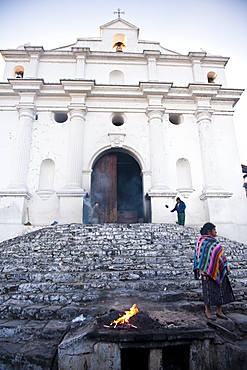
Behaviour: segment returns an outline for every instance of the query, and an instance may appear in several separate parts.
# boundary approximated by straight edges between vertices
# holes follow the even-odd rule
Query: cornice
[[[202,84],[190,83],[188,86],[188,90],[189,90],[192,96],[211,97],[216,96],[218,93],[221,87],[221,85],[215,84]]]
[[[204,52],[189,52],[188,55],[178,54],[169,54],[163,53],[159,50],[143,50],[143,52],[127,52],[117,53],[113,51],[106,51],[92,50],[88,47],[72,46],[70,50],[59,50],[61,49],[44,50],[42,46],[25,46],[24,49],[17,50],[17,49],[0,50],[5,59],[18,59],[20,63],[24,60],[28,60],[31,54],[40,54],[40,59],[43,60],[48,59],[53,60],[51,59],[57,60],[58,58],[65,59],[74,59],[79,54],[84,54],[87,59],[114,59],[127,60],[139,59],[141,58],[145,60],[149,57],[154,56],[157,60],[157,62],[172,62],[176,64],[186,63],[187,64],[192,62],[195,60],[199,61],[203,64],[211,64],[225,66],[230,58],[226,57],[209,55]]]
[[[166,96],[172,87],[173,84],[171,83],[151,82],[140,82],[139,87],[140,85],[140,91],[142,91],[144,95],[149,95],[156,94],[154,95],[160,94],[164,96]]]
[[[90,48],[86,47],[72,47],[71,49],[74,54],[79,55],[77,54],[81,55],[81,54],[85,55],[89,54],[90,50]]]
[[[203,190],[202,194],[200,196],[200,200],[204,201],[211,198],[228,198],[232,197],[233,193],[222,190]]]
[[[71,92],[90,92],[95,84],[95,81],[93,80],[69,80],[61,79],[60,82],[64,89],[64,91]]]
[[[51,97],[54,99],[57,97],[66,99],[72,94],[85,94],[85,97],[90,96],[94,98],[110,98],[124,99],[128,98],[145,99],[154,98],[158,96],[167,102],[171,101],[184,102],[191,104],[198,104],[201,100],[200,104],[210,106],[220,104],[226,104],[223,110],[228,112],[233,108],[240,98],[245,89],[240,89],[222,88],[222,86],[217,84],[212,84],[192,83],[187,86],[179,87],[175,86],[170,82],[165,83],[161,82],[154,82],[144,81],[139,83],[139,85],[122,85],[96,84],[94,80],[76,79],[63,79],[58,83],[46,83],[41,79],[24,79],[8,79],[8,82],[0,83],[0,97],[13,97],[17,94],[26,93],[33,93],[40,97],[45,98]]]
[[[41,54],[45,51],[44,50],[43,46],[24,46],[24,48],[28,54]]]
[[[0,197],[4,196],[13,197],[22,197],[27,199],[28,200],[32,197],[31,193],[26,189],[22,188],[7,188],[3,190],[0,190]]]
[[[8,79],[9,82],[14,92],[40,92],[44,84],[44,80],[42,79],[28,79],[24,78],[18,79],[19,78],[15,78],[11,79]]]

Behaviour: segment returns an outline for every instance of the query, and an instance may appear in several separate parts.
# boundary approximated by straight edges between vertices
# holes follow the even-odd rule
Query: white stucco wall
[[[28,221],[27,210],[34,226],[50,225],[53,221],[72,222],[82,222],[82,196],[91,191],[91,172],[97,159],[107,151],[121,149],[135,158],[141,168],[143,183],[143,194],[150,194],[153,222],[176,222],[176,214],[164,211],[165,203],[173,207],[177,195],[186,201],[186,224],[198,227],[207,221],[218,222],[220,231],[223,235],[242,241],[247,241],[246,200],[232,117],[234,105],[241,95],[241,90],[227,89],[224,70],[228,58],[208,56],[204,53],[194,53],[183,56],[166,50],[157,43],[138,41],[138,28],[127,23],[111,22],[102,28],[102,38],[91,40],[79,39],[75,44],[49,52],[38,48],[40,53],[35,76],[30,79],[26,78],[30,70],[30,48],[14,51],[3,51],[6,61],[4,80],[0,87],[0,159],[0,172],[5,175],[0,177],[0,240],[26,232],[23,223]],[[15,168],[16,149],[15,142],[19,134],[19,142],[30,143],[30,148],[23,146],[21,155],[30,149],[28,168],[20,161],[23,173],[27,172],[26,183],[23,188],[13,187],[11,171]],[[49,160],[54,166],[54,178],[53,189],[40,189],[40,167],[43,160]],[[179,160],[187,164],[190,171],[191,186],[185,190],[179,181],[177,164]],[[117,32],[127,34],[127,52],[113,53],[112,48],[112,39]],[[77,189],[68,184],[68,172],[79,171],[73,163],[78,160],[80,164]],[[112,71],[122,71],[123,82],[109,85],[109,76]],[[13,70],[17,65],[24,66],[24,78],[13,81]],[[54,112],[69,114],[66,122],[58,123],[54,120]],[[125,123],[121,126],[115,126],[111,121],[115,113],[123,116]],[[211,70],[217,74],[216,84],[207,84],[207,74]],[[201,137],[200,126],[209,125],[208,141]],[[220,187],[212,188],[207,181],[213,173]],[[180,115],[181,124],[174,124],[169,121],[170,114]],[[76,59],[79,54],[83,58],[78,70],[84,75],[77,76],[78,68]],[[120,135],[122,144],[112,142],[114,134]],[[31,112],[34,117],[30,131],[24,132],[30,123]],[[161,184],[158,190],[153,183],[155,175]],[[156,155],[156,164],[152,159],[156,146],[160,148]],[[73,158],[75,146],[81,158]],[[80,137],[70,133],[77,127]],[[158,127],[160,132],[153,134],[154,127]],[[210,148],[211,142],[214,153],[213,158]],[[73,114],[79,114],[76,119]]]

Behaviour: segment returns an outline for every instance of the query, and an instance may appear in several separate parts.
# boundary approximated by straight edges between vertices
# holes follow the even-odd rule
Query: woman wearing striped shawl
[[[200,232],[201,236],[198,240],[195,248],[194,259],[194,272],[197,279],[201,274],[206,317],[211,320],[215,320],[211,312],[210,306],[216,306],[216,317],[227,320],[227,318],[222,311],[222,305],[231,302],[235,300],[228,277],[230,271],[224,250],[221,245],[216,239],[216,226],[209,222],[202,227]]]

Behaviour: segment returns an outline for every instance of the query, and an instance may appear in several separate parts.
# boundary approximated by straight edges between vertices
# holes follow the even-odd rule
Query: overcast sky
[[[122,18],[140,28],[140,39],[160,42],[162,46],[186,55],[191,51],[198,51],[202,49],[211,54],[230,57],[226,70],[227,83],[229,88],[240,88],[247,89],[247,74],[246,70],[247,60],[247,0],[154,0],[150,1],[142,0],[127,0],[123,1],[99,0],[0,0],[0,49],[7,49],[16,48],[28,42],[33,46],[43,46],[45,50],[74,43],[80,37],[99,37],[99,27],[118,17],[112,13],[119,8],[125,13]],[[245,92],[236,106],[234,120],[239,147],[241,163],[247,165],[247,121],[245,112],[247,105],[247,92]],[[0,61],[0,80],[2,79],[4,62]]]

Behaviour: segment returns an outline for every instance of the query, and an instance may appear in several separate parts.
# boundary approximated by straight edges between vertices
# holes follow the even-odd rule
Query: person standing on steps
[[[172,212],[177,211],[178,219],[178,224],[184,226],[185,224],[185,210],[186,206],[184,202],[178,197],[176,199],[176,204],[173,210],[169,211]]]
[[[227,321],[227,317],[222,313],[222,304],[226,304],[234,301],[235,300],[228,276],[230,272],[227,259],[223,248],[216,238],[216,226],[208,221],[200,230],[201,235],[197,242],[194,253],[194,270],[196,280],[201,275],[206,318],[210,320],[216,320],[212,314],[210,306],[216,306],[216,316]]]
[[[92,210],[91,219],[91,224],[97,224],[101,222],[100,218],[103,214],[103,213],[99,208],[99,203],[97,202],[95,202]]]

